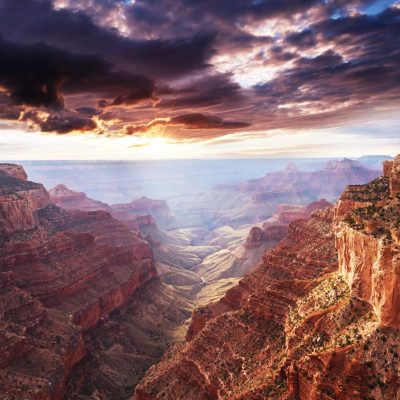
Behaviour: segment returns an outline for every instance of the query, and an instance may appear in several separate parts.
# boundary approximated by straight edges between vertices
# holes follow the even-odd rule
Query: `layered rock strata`
[[[18,399],[53,400],[62,398],[68,377],[76,365],[87,353],[87,346],[83,335],[96,327],[101,320],[130,301],[133,294],[156,276],[152,250],[146,242],[105,211],[83,212],[79,211],[73,212],[63,210],[51,203],[49,195],[42,185],[27,181],[19,166],[0,165],[0,303],[1,317],[0,397],[5,400]]]
[[[384,165],[384,176],[373,181],[367,185],[349,186],[340,199],[336,212],[336,242],[339,258],[339,271],[348,283],[354,296],[358,298],[370,302],[382,325],[400,328],[400,199],[398,195],[400,178],[400,157],[396,157],[393,161],[386,161]]]

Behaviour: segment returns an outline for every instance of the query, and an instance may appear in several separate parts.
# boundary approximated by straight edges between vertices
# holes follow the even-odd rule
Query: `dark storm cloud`
[[[226,121],[221,118],[216,116],[206,115],[199,113],[189,114],[181,115],[171,118],[171,124],[182,125],[189,129],[233,129],[244,128],[250,126],[250,124],[245,122],[230,121]]]
[[[80,107],[75,110],[77,112],[83,116],[90,117],[100,114],[100,113],[96,108],[90,107]]]
[[[71,93],[87,91],[108,97],[113,97],[113,104],[129,104],[153,97],[154,83],[146,77],[129,73],[112,71],[110,64],[94,56],[79,55],[53,48],[45,44],[25,45],[10,43],[0,39],[0,84],[8,91],[10,100],[16,104],[60,108],[64,106],[63,92]]]
[[[183,0],[179,1],[169,0],[137,0],[128,10],[127,14],[130,18],[132,22],[137,22],[140,30],[149,34],[154,32],[158,28],[163,32],[172,36],[177,32],[180,34],[187,32],[199,27],[199,22],[204,27],[210,28],[212,26],[220,28],[225,24],[231,24],[231,28],[237,23],[246,21],[263,19],[281,16],[289,16],[308,9],[312,6],[320,3],[320,0],[261,0],[257,1],[239,0],[218,0],[203,2],[196,0]]]
[[[89,16],[79,11],[73,12],[67,9],[54,10],[50,0],[0,0],[0,32],[13,40],[28,43],[43,42],[76,53],[100,55],[106,59],[118,64],[122,69],[131,70],[156,76],[176,76],[208,67],[207,61],[213,53],[212,47],[214,39],[213,34],[192,33],[188,36],[172,40],[154,39],[136,40],[122,36],[114,29],[108,29],[97,26]]]
[[[207,75],[196,81],[188,84],[178,90],[168,92],[170,96],[160,102],[159,108],[200,108],[212,106],[225,105],[235,102],[240,102],[243,98],[241,91],[241,87],[236,83],[232,81],[231,75],[227,74],[215,74],[211,75]]]
[[[63,50],[57,49],[42,43],[30,45],[25,45],[7,42],[0,38],[0,85],[4,90],[0,104],[0,115],[2,119],[13,119],[17,120],[26,107],[37,107],[45,109],[49,116],[44,120],[38,118],[35,111],[29,110],[21,120],[32,122],[44,132],[52,132],[65,133],[76,130],[87,131],[97,129],[97,124],[90,118],[101,111],[88,107],[83,107],[74,112],[64,108],[64,97],[72,94],[87,93],[99,98],[103,105],[130,105],[153,98],[154,92],[154,82],[143,76],[131,73],[114,71],[112,65],[95,56],[75,54]]]
[[[10,99],[16,104],[23,104],[35,106],[42,106],[60,108],[63,106],[63,98],[60,88],[64,80],[74,80],[79,81],[85,78],[91,73],[104,69],[104,65],[99,60],[83,56],[75,56],[50,47],[44,44],[40,44],[29,46],[25,46],[7,42],[0,39],[0,58],[2,61],[0,64],[0,84],[8,90]]]
[[[205,14],[210,12],[222,19],[234,20],[250,17],[256,19],[260,19],[299,12],[306,10],[320,1],[318,0],[288,0],[284,1],[278,0],[260,0],[256,1],[238,0],[234,2],[227,0],[216,0],[208,3],[207,6],[202,8]],[[192,6],[199,8],[199,2],[195,0],[186,0],[185,3]]]
[[[309,29],[306,29],[300,32],[293,32],[286,36],[285,41],[288,44],[295,46],[299,48],[307,48],[315,46],[317,42],[316,38],[313,32]]]
[[[78,113],[71,111],[62,111],[55,113],[53,113],[44,118],[41,114],[34,111],[28,111],[23,113],[20,119],[36,125],[39,127],[42,132],[55,132],[61,134],[65,134],[74,131],[82,131],[80,132],[92,131],[97,128],[97,124],[90,118],[82,116]]]
[[[46,131],[64,133],[74,130],[101,132],[108,129],[110,134],[144,134],[155,127],[164,127],[168,134],[184,139],[214,137],[239,129],[263,131],[274,128],[296,128],[309,125],[320,126],[327,122],[349,119],[354,111],[391,107],[399,102],[400,36],[399,7],[392,7],[377,15],[366,15],[362,10],[371,0],[259,0],[255,1],[241,0],[138,0],[131,2],[120,0],[0,0],[0,95],[0,119],[23,119]]]
[[[280,64],[291,60],[295,58],[296,56],[295,54],[286,50],[285,50],[280,46],[274,46],[269,49],[269,50],[266,56],[261,54],[261,58],[265,56],[265,60],[264,64],[266,65],[271,64]]]

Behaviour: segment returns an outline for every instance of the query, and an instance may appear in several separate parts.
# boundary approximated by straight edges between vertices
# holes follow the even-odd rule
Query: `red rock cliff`
[[[60,399],[63,395],[67,378],[73,368],[86,354],[86,345],[82,334],[96,325],[100,319],[127,303],[137,290],[157,275],[154,265],[153,254],[149,245],[126,226],[113,218],[107,211],[84,212],[80,211],[65,211],[50,203],[49,196],[43,186],[9,175],[0,169],[0,235],[0,298],[2,317],[0,388],[0,398],[7,400],[20,398],[46,400]],[[7,170],[15,170],[7,165]]]
[[[384,172],[385,176],[365,185],[348,187],[341,197],[336,212],[336,243],[339,259],[339,271],[348,283],[354,296],[369,302],[380,320],[381,324],[398,328],[400,327],[400,224],[400,203],[398,195],[400,176],[400,156],[393,161],[385,161]]]
[[[0,164],[0,233],[3,229],[6,233],[12,233],[21,230],[26,230],[34,228],[38,224],[37,211],[41,208],[49,204],[50,202],[49,196],[43,185],[23,180],[18,179],[11,175],[7,175],[9,170],[14,175],[20,176],[21,172],[18,168],[15,173],[10,164],[6,164],[7,168],[1,168],[2,164]]]

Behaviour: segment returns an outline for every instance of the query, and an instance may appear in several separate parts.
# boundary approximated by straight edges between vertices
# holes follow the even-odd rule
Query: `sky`
[[[399,114],[400,92],[400,2],[384,0],[285,0],[42,0],[0,0],[0,159],[133,159],[302,157],[359,156],[366,154],[400,154]]]

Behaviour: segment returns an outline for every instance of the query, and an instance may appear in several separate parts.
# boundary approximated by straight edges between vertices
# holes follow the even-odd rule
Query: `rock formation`
[[[51,203],[49,195],[42,185],[28,181],[21,167],[0,164],[0,275],[1,344],[0,397],[5,400],[18,399],[52,400],[61,398],[64,394],[67,377],[87,352],[84,334],[95,328],[100,321],[129,302],[134,294],[157,275],[154,265],[152,250],[146,242],[105,211],[84,212],[63,210]]]
[[[58,206],[67,210],[77,210],[86,211],[105,210],[111,213],[111,208],[108,204],[89,198],[84,192],[78,192],[68,189],[64,184],[60,184],[49,190],[50,197],[52,202]]]
[[[133,201],[125,204],[116,204],[111,206],[103,202],[90,198],[84,193],[71,190],[61,183],[49,191],[51,201],[58,206],[67,210],[93,211],[102,210],[109,212],[112,216],[128,225],[131,229],[136,230],[139,234],[140,227],[151,224],[155,225],[157,221],[162,226],[168,226],[173,220],[172,214],[166,202],[162,200],[155,200],[145,197]]]
[[[400,199],[398,195],[400,191],[400,156],[391,161],[385,161],[384,166],[384,176],[366,185],[358,186],[349,186],[340,199],[336,213],[336,239],[339,258],[339,270],[348,283],[354,296],[369,302],[372,306],[382,325],[400,328],[400,322]]]
[[[20,168],[14,168],[9,164],[5,164],[5,167],[0,163],[0,232],[11,234],[20,230],[29,229],[36,227],[38,223],[37,210],[50,204],[49,195],[42,185],[27,181],[26,175],[22,173]],[[13,175],[21,176],[22,179],[15,178]],[[8,170],[13,174],[8,176]]]
[[[27,179],[27,175],[25,171],[22,166],[14,164],[8,163],[1,163],[0,166],[0,171],[4,171],[7,175],[22,181],[26,181]]]
[[[174,218],[172,213],[169,208],[167,204],[164,200],[155,200],[144,196],[139,199],[136,199],[129,203],[123,204],[114,204],[111,206],[114,213],[122,213],[131,217],[135,217],[141,215],[149,214],[153,216],[159,226],[163,228],[170,228],[173,223]]]
[[[206,221],[212,227],[227,225],[237,228],[246,224],[255,224],[268,218],[277,212],[277,207],[283,204],[296,205],[306,205],[319,199],[324,198],[331,202],[336,200],[347,185],[365,183],[379,176],[380,171],[368,169],[358,162],[347,159],[332,161],[327,163],[324,169],[313,171],[302,171],[292,164],[282,171],[268,173],[260,179],[254,179],[231,185],[219,185],[207,194],[199,196],[191,204],[193,211],[185,209],[185,215],[200,214],[201,220]]]
[[[213,399],[248,400],[274,399],[278,400],[351,400],[379,399],[388,400],[400,398],[400,356],[399,309],[398,262],[399,215],[400,207],[397,192],[399,157],[385,165],[385,176],[364,185],[348,187],[341,197],[337,207],[314,212],[310,219],[293,222],[285,239],[276,247],[268,252],[258,267],[227,292],[221,300],[196,310],[189,329],[186,343],[170,350],[159,364],[150,368],[136,390],[135,400],[172,399],[209,400]],[[263,232],[257,229],[252,232],[257,243],[262,238]]]
[[[288,224],[296,220],[301,219],[307,219],[310,217],[311,213],[319,209],[330,207],[332,204],[325,200],[326,199],[322,199],[313,202],[305,206],[300,206],[284,204],[277,206],[275,214],[277,215],[275,219],[278,222],[284,224]]]

